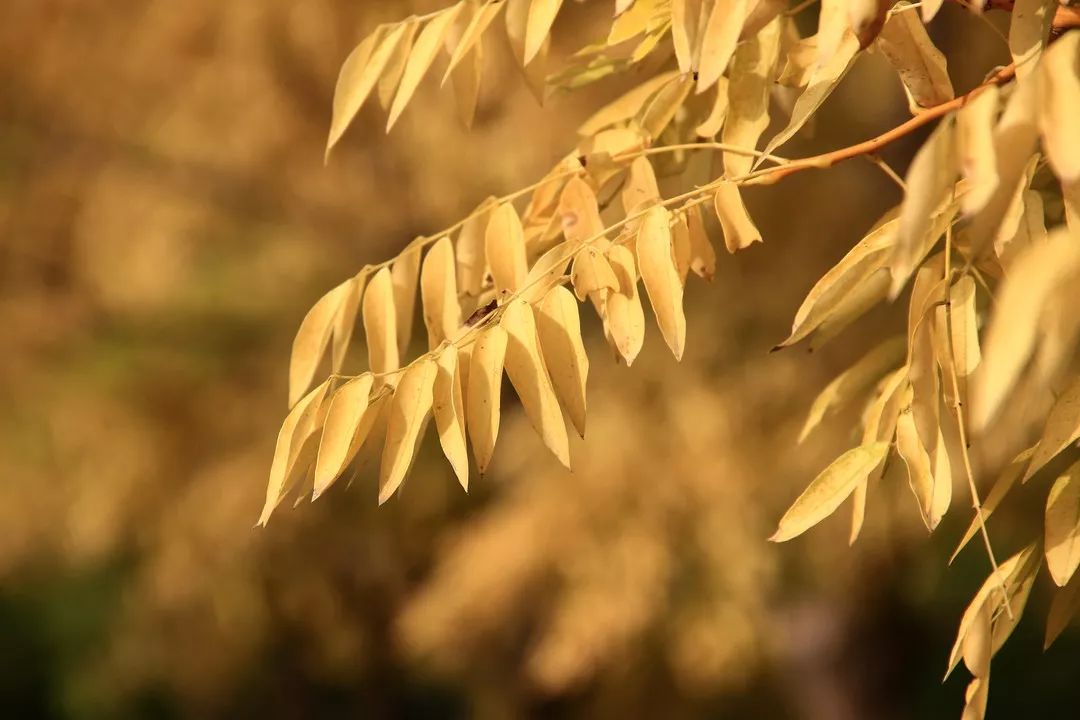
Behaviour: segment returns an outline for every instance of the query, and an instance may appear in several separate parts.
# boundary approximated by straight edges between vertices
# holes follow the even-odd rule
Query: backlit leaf
[[[466,408],[467,428],[480,475],[484,474],[491,459],[499,429],[501,414],[501,389],[507,339],[506,332],[497,324],[483,330],[473,345],[469,375],[466,387]]]
[[[387,268],[382,268],[370,280],[364,295],[362,314],[368,350],[369,366],[373,373],[385,373],[398,368],[400,363],[397,339],[397,315],[391,271]]]
[[[293,406],[309,388],[319,364],[324,356],[332,335],[336,335],[336,323],[343,310],[348,313],[358,281],[353,277],[340,284],[321,298],[309,311],[303,320],[293,341],[289,375],[289,406]],[[351,329],[351,325],[341,324],[341,335]],[[344,351],[334,348],[335,363],[339,352],[343,355]]]
[[[983,523],[987,520],[1000,505],[1004,498],[1024,473],[1030,462],[1034,451],[1034,447],[1024,451],[1014,458],[1001,473],[981,503]],[[980,529],[980,520],[978,514],[972,520],[949,560],[950,565]]]
[[[769,124],[768,102],[770,89],[778,56],[782,24],[778,19],[774,19],[752,38],[739,44],[731,61],[730,80],[728,87],[728,100],[727,119],[723,127],[722,138],[724,143],[746,149],[755,149],[761,135]],[[736,177],[749,171],[754,159],[748,155],[724,152],[724,166],[729,177]]]
[[[485,245],[487,260],[497,290],[501,292],[514,292],[521,287],[527,274],[524,234],[520,220],[512,205],[503,202],[491,215],[485,234]]]
[[[547,38],[563,0],[532,0],[529,7],[527,24],[524,45],[524,64],[529,64],[539,51],[542,45]]]
[[[1042,434],[1036,448],[1029,467],[1024,476],[1025,482],[1068,446],[1080,439],[1080,376],[1077,376],[1059,396],[1048,414]]]
[[[399,357],[405,355],[411,338],[421,258],[421,248],[417,246],[400,254],[390,267],[396,316],[395,326]]]
[[[1060,587],[1065,586],[1071,579],[1080,563],[1080,462],[1074,464],[1055,480],[1048,494],[1045,516],[1045,553],[1047,565],[1054,582]]]
[[[670,214],[665,208],[658,206],[651,209],[644,218],[636,240],[638,267],[663,337],[677,360],[681,360],[685,344],[686,326],[682,303],[683,291],[672,256],[672,240],[670,228]]]
[[[329,381],[324,381],[299,400],[286,417],[278,434],[273,461],[270,471],[265,500],[257,525],[265,526],[274,510],[307,469],[317,450],[319,433],[326,410],[323,402],[329,387]]]
[[[947,70],[946,59],[930,38],[921,18],[912,12],[894,12],[889,16],[877,40],[877,45],[898,73],[910,100],[915,108],[928,108],[951,100],[955,95]],[[900,3],[899,7],[905,7],[906,3]]]
[[[467,449],[465,435],[465,411],[462,380],[460,369],[461,362],[469,360],[468,356],[464,356],[452,345],[448,345],[436,356],[437,368],[433,391],[433,413],[442,449],[454,470],[456,476],[463,489],[467,491],[469,482]]]
[[[645,316],[637,284],[638,279],[634,257],[626,247],[621,245],[613,245],[608,251],[608,259],[620,282],[620,291],[608,294],[605,309],[606,326],[615,349],[629,367],[633,364],[643,345],[645,326]]]
[[[697,92],[702,93],[714,84],[724,72],[735,50],[747,13],[746,0],[715,0],[703,35],[701,57],[697,81]]]
[[[744,249],[756,242],[762,242],[762,237],[749,215],[743,202],[738,186],[730,182],[722,182],[718,186],[714,195],[714,207],[722,228],[726,247],[729,253]]]
[[[429,349],[434,349],[443,341],[453,337],[461,323],[461,309],[458,301],[454,250],[449,237],[443,237],[433,245],[424,258],[420,281],[424,321],[427,329]]]
[[[441,12],[428,22],[421,32],[412,48],[389,113],[387,125],[387,133],[391,129],[404,110],[443,45],[446,36],[464,5],[461,1]]]
[[[578,305],[570,291],[558,285],[547,293],[536,308],[536,319],[539,342],[555,393],[580,436],[584,437],[586,414],[586,384],[589,368],[589,363],[582,341]]]
[[[1057,5],[1056,0],[1016,0],[1012,10],[1008,36],[1009,50],[1016,68],[1017,81],[1023,85],[1027,78],[1035,73],[1039,58],[1047,42],[1051,25]]]
[[[341,386],[331,397],[319,446],[314,478],[313,501],[326,491],[340,476],[365,441],[377,414],[377,408],[369,405],[373,381],[371,373],[365,373]]]
[[[386,438],[379,475],[379,504],[385,503],[397,490],[404,480],[412,463],[422,430],[426,425],[432,409],[433,391],[437,368],[434,360],[424,359],[411,364],[401,375],[390,402]]]

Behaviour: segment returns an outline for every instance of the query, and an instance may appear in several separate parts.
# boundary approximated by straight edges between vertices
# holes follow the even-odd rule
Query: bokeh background
[[[572,146],[576,125],[633,79],[616,79],[536,105],[513,68],[500,31],[492,33],[480,109],[471,132],[457,124],[452,98],[428,81],[392,135],[382,134],[383,114],[367,107],[326,168],[321,159],[336,68],[373,25],[441,4],[342,0],[3,0],[0,20],[0,716],[13,718],[600,717],[952,718],[962,707],[963,672],[940,684],[956,621],[988,568],[975,544],[951,569],[944,562],[969,519],[961,500],[933,538],[926,538],[903,478],[889,477],[873,497],[863,538],[849,550],[845,520],[833,519],[800,540],[779,547],[765,542],[782,510],[818,470],[851,442],[856,414],[842,414],[801,447],[794,442],[811,398],[847,362],[899,327],[900,311],[882,308],[812,356],[799,349],[769,355],[808,288],[900,193],[873,165],[854,163],[747,193],[767,243],[721,261],[715,283],[690,286],[688,356],[677,366],[650,324],[645,353],[631,370],[614,364],[594,321],[586,324],[592,364],[588,437],[574,446],[575,472],[560,471],[515,407],[507,413],[491,473],[462,494],[430,435],[402,495],[378,510],[371,472],[317,501],[280,509],[266,530],[254,530],[285,395],[290,340],[308,306],[346,275],[459,218],[488,194],[502,195],[535,180]],[[1021,628],[995,662],[991,716],[1071,717],[1080,700],[1074,673],[1080,638],[1070,631],[1044,656],[1040,644],[1048,588],[1040,582]],[[905,118],[906,100],[883,60],[872,56],[861,62],[822,111],[816,134],[786,146],[793,157],[865,138]],[[949,6],[935,25],[958,89],[1007,56],[992,29]],[[611,3],[568,4],[556,28],[558,56],[600,34]],[[995,531],[1000,553],[1015,550],[1027,537],[1005,518]],[[884,154],[901,171],[920,137]]]

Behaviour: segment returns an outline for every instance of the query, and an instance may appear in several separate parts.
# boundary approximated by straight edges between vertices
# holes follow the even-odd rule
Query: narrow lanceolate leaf
[[[341,373],[355,327],[361,301],[367,278],[366,273],[362,273],[354,277],[348,293],[342,302],[334,321],[332,332],[331,369],[332,373]]]
[[[770,154],[796,134],[821,106],[846,74],[859,50],[859,42],[850,32],[843,36],[838,47],[827,62],[820,65],[815,65],[807,84],[806,88],[796,101],[787,125],[766,145],[764,152]]]
[[[396,319],[395,328],[399,355],[405,356],[411,338],[414,312],[421,259],[421,247],[416,247],[402,253],[393,263],[390,268],[392,281]]]
[[[370,373],[365,373],[341,386],[332,396],[324,424],[315,467],[314,486],[312,500],[316,499],[337,480],[365,441],[376,416],[376,408],[368,405],[374,379]]]
[[[929,248],[928,245],[938,238],[934,236],[936,211],[943,201],[947,202],[959,171],[955,138],[955,125],[950,117],[941,122],[916,155],[907,174],[905,197],[901,210],[898,236],[890,262],[890,270],[892,277],[891,297],[895,298]]]
[[[769,123],[769,94],[778,57],[782,24],[778,18],[764,27],[757,35],[739,44],[731,62],[730,80],[728,88],[728,100],[727,119],[724,125],[722,137],[724,143],[746,149],[755,149],[761,136]],[[724,166],[730,178],[747,173],[752,166],[753,158],[747,155],[724,152]]]
[[[1048,235],[1046,241],[1027,249],[1016,257],[999,291],[997,304],[986,335],[981,366],[973,389],[971,422],[974,429],[983,430],[997,414],[1004,400],[1034,352],[1038,333],[1037,319],[1056,287],[1080,271],[1080,248],[1066,229],[1060,228]]]
[[[488,264],[497,290],[501,292],[514,292],[521,287],[527,274],[524,234],[520,220],[512,205],[504,203],[493,211],[485,233],[485,247]]]
[[[293,343],[290,362],[289,383],[289,406],[293,406],[309,388],[318,367],[335,332],[335,324],[344,309],[347,312],[358,282],[355,277],[340,284],[321,298],[309,311],[302,322]]]
[[[494,198],[489,197],[473,212],[463,226],[455,248],[458,276],[458,286],[461,292],[476,297],[480,295],[487,272],[485,241],[486,230],[490,221],[492,212],[496,206]]]
[[[443,11],[427,23],[419,35],[409,54],[399,85],[390,110],[387,125],[388,133],[404,110],[443,45],[446,36],[465,4],[460,2]]]
[[[583,179],[575,176],[567,182],[560,195],[557,209],[563,233],[572,246],[592,239],[603,230],[604,225],[600,217],[597,198],[591,187]]]
[[[997,187],[998,181],[997,166],[993,135],[1001,91],[995,86],[989,86],[966,103],[957,114],[957,135],[960,167],[964,178],[968,181],[968,189],[961,199],[963,211],[969,215],[985,205]]]
[[[960,378],[965,378],[971,375],[981,362],[981,351],[979,341],[976,302],[976,285],[971,276],[964,276],[950,288],[951,334],[952,364]],[[938,307],[936,311],[938,324],[945,330],[947,325],[946,307]]]
[[[1073,619],[1080,608],[1080,576],[1074,574],[1069,583],[1064,587],[1056,591],[1049,608],[1047,617],[1044,644],[1044,649],[1048,649]]]
[[[743,201],[737,185],[729,182],[723,182],[718,187],[714,196],[714,207],[722,228],[726,247],[729,253],[744,249],[756,242],[762,242],[762,237],[749,215]]]
[[[506,332],[497,324],[482,331],[472,347],[469,378],[466,388],[466,409],[467,427],[479,473],[483,475],[491,459],[499,429],[501,414],[501,389],[507,339]]]
[[[465,434],[465,411],[460,363],[470,358],[461,354],[454,345],[448,345],[437,355],[437,373],[435,378],[433,396],[433,413],[442,449],[454,470],[459,482],[464,490],[468,492],[468,461]]]
[[[369,367],[373,373],[384,373],[398,368],[400,360],[397,341],[397,313],[395,306],[393,283],[390,270],[382,267],[370,281],[364,294],[362,315],[368,349]]]
[[[1055,480],[1048,494],[1045,516],[1045,555],[1048,568],[1055,583],[1061,587],[1065,586],[1071,579],[1080,563],[1080,462],[1074,464]]]
[[[1080,142],[1077,137],[1075,125],[1080,115],[1080,36],[1074,31],[1065,35],[1055,42],[1046,52],[1041,63],[1041,82],[1039,124],[1047,157],[1051,167],[1064,186],[1080,192]]]
[[[716,83],[725,70],[735,50],[747,13],[746,0],[716,0],[704,30],[697,84],[697,93],[703,92]]]
[[[532,0],[529,7],[528,18],[526,28],[524,48],[524,64],[528,65],[540,50],[550,31],[563,0]]]
[[[917,501],[923,522],[931,532],[936,528],[951,503],[952,487],[951,470],[944,442],[939,429],[936,446],[930,452],[922,445],[912,412],[902,412],[897,421],[896,436],[897,450],[904,461],[908,471],[909,483]]]
[[[1051,25],[1057,5],[1056,0],[1017,0],[1013,7],[1008,36],[1009,50],[1016,68],[1018,82],[1023,83],[1036,71],[1039,58],[1048,40]]]
[[[670,214],[665,208],[657,206],[650,210],[644,218],[636,240],[638,267],[663,337],[677,360],[681,360],[685,344],[686,327],[683,306],[683,290],[672,256],[672,238],[670,228]]]
[[[328,381],[324,381],[298,401],[286,417],[278,435],[263,508],[257,525],[265,526],[271,514],[299,478],[315,455],[318,442],[318,432],[322,425],[322,417],[325,412],[323,404],[328,388]]]
[[[697,275],[707,281],[711,282],[715,274],[716,264],[716,253],[706,231],[700,206],[696,205],[687,209],[685,214],[688,228],[690,245],[690,269]]]
[[[671,9],[672,20],[671,34],[680,73],[689,74],[695,67],[695,49],[699,47],[698,38],[698,25],[701,14],[702,0],[672,0]]]
[[[608,259],[619,280],[620,288],[618,292],[609,293],[605,305],[605,316],[606,328],[610,335],[610,341],[629,368],[637,357],[643,345],[645,326],[644,312],[637,284],[638,278],[633,254],[624,245],[613,245],[608,251]]]
[[[672,70],[651,77],[596,112],[578,128],[578,133],[587,138],[613,125],[627,121],[637,115],[649,100],[662,88],[672,83],[679,75],[678,71]]]
[[[532,307],[523,300],[519,299],[511,302],[504,311],[500,324],[507,333],[507,343],[505,355],[505,370],[520,398],[526,415],[544,443],[565,467],[570,467],[568,440],[560,406],[543,360],[537,340],[537,326]]]
[[[603,290],[614,290],[618,289],[618,283],[615,275],[605,256],[592,246],[586,246],[577,252],[573,262],[571,280],[575,293],[579,300],[583,301],[592,294]]]
[[[538,337],[543,356],[555,393],[579,435],[584,437],[586,417],[586,384],[589,367],[589,361],[584,349],[581,332],[578,305],[570,291],[558,285],[549,291],[536,308],[536,318]]]
[[[686,282],[690,269],[691,252],[688,221],[684,213],[674,213],[673,222],[671,227],[672,239],[672,254],[681,284],[685,287]]]
[[[877,41],[878,46],[898,73],[910,100],[916,108],[927,108],[946,102],[954,97],[954,91],[948,75],[945,57],[932,42],[920,17],[912,12],[895,12],[888,18]]]
[[[906,343],[905,338],[894,338],[876,347],[849,368],[832,380],[815,399],[798,438],[801,444],[831,411],[851,401],[877,381],[888,371],[895,368],[903,359]]]
[[[376,91],[380,106],[385,110],[389,108],[406,66],[420,23],[416,17],[411,17],[404,21],[405,31],[401,39],[397,44],[379,79]]]
[[[400,23],[385,32],[380,28],[362,42],[350,55],[342,66],[335,88],[331,126],[327,143],[326,156],[341,137],[371,92],[405,33],[406,23]]]
[[[426,424],[432,408],[433,391],[437,368],[434,360],[424,359],[410,365],[400,377],[390,403],[390,413],[388,418],[386,439],[379,473],[379,504],[385,503],[397,490],[403,482],[412,463],[422,430]]]
[[[488,0],[475,13],[466,27],[455,47],[441,82],[445,85],[447,81],[463,59],[480,41],[483,34],[498,13],[507,3],[500,0]]]
[[[1080,439],[1080,376],[1077,376],[1059,396],[1047,417],[1044,429],[1024,478],[1025,482],[1068,446]]]
[[[456,270],[454,259],[454,249],[449,237],[444,237],[433,245],[424,259],[421,274],[421,295],[425,325],[427,329],[429,349],[434,349],[444,340],[452,338],[461,324],[461,311],[457,294]]]
[[[457,106],[459,118],[467,129],[472,127],[478,102],[483,70],[484,58],[483,40],[481,36],[476,39],[475,44],[465,56],[464,62],[455,66],[450,73],[451,83]],[[460,44],[468,27],[464,14],[460,14],[445,42],[446,51],[451,54]]]
[[[1002,472],[981,503],[982,513],[982,522],[986,521],[1000,505],[1004,498],[1024,473],[1032,458],[1034,446],[1018,454]],[[972,520],[949,560],[950,565],[980,529],[980,519],[977,514]]]
[[[782,542],[800,535],[833,513],[870,471],[884,459],[889,447],[887,442],[879,442],[854,448],[844,453],[817,476],[796,500],[781,519],[776,532],[769,539],[774,542]]]

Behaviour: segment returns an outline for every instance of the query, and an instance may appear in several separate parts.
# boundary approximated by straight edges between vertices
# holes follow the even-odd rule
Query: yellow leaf
[[[481,332],[472,349],[469,376],[466,388],[467,395],[466,406],[467,427],[480,475],[484,474],[491,459],[499,429],[501,413],[501,389],[507,339],[506,332],[499,325],[492,325]]]
[[[717,188],[714,197],[714,207],[723,230],[725,244],[730,254],[748,247],[755,242],[762,242],[762,237],[749,215],[743,202],[738,186],[729,182],[722,182]]]
[[[434,349],[444,340],[452,338],[461,324],[461,311],[457,294],[456,272],[454,260],[454,249],[449,237],[443,237],[432,246],[424,259],[421,274],[421,295],[425,325],[427,329],[429,349]]]
[[[583,123],[578,130],[579,134],[587,137],[592,136],[605,129],[618,123],[624,122],[636,116],[641,110],[648,100],[662,88],[672,83],[680,74],[676,71],[668,71],[654,76],[650,78],[599,110]]]
[[[897,71],[915,111],[919,108],[933,107],[953,99],[955,95],[947,70],[946,59],[930,38],[920,17],[910,12],[894,12],[888,18],[877,40],[877,46]],[[898,7],[905,7],[908,3],[901,3]]]
[[[682,213],[674,214],[672,229],[672,254],[680,283],[684,287],[690,270],[691,252],[689,228],[686,216]]]
[[[818,18],[817,43],[817,66],[824,66],[831,62],[840,53],[846,38],[856,39],[849,27],[848,12],[848,0],[820,0],[820,10]]]
[[[339,311],[335,317],[332,333],[332,358],[331,369],[332,373],[341,373],[354,330],[361,300],[366,283],[366,274],[361,274],[353,278],[348,293],[342,302]]]
[[[387,425],[386,438],[379,475],[379,504],[385,503],[400,487],[412,463],[420,437],[431,413],[435,378],[437,369],[434,360],[424,359],[409,365],[401,375],[390,402],[390,412]]]
[[[421,258],[421,248],[418,246],[403,252],[390,266],[396,314],[396,333],[399,355],[406,355],[411,336]]]
[[[368,349],[369,367],[373,373],[385,373],[398,368],[400,364],[397,340],[395,301],[390,269],[381,268],[369,282],[363,298],[363,320]]]
[[[723,128],[722,137],[724,143],[746,149],[754,149],[757,145],[761,135],[769,124],[769,95],[779,51],[782,24],[779,19],[774,19],[755,36],[739,44],[731,62],[727,117]],[[724,152],[724,166],[729,177],[734,177],[747,173],[753,164],[753,158],[747,155]]]
[[[460,232],[455,250],[458,276],[457,284],[461,291],[475,297],[480,295],[488,271],[487,266],[485,243],[485,234],[491,218],[492,211],[496,206],[495,197],[486,198],[464,224]]]
[[[353,277],[340,284],[321,298],[309,311],[301,323],[293,343],[290,362],[289,383],[289,406],[293,406],[309,388],[319,364],[324,356],[333,335],[335,339],[334,364],[345,351],[338,346],[349,342],[345,332],[351,333],[351,323],[345,323],[341,313],[349,314],[353,296],[359,281]],[[338,325],[339,317],[343,321]]]
[[[1025,482],[1068,446],[1080,439],[1080,376],[1077,376],[1056,400],[1047,417],[1046,422],[1029,467],[1023,478]]]
[[[702,42],[701,57],[697,81],[697,92],[702,93],[714,84],[724,72],[735,50],[747,13],[746,0],[716,0],[706,25]]]
[[[572,264],[571,281],[578,299],[584,301],[589,295],[606,289],[615,291],[618,287],[618,282],[612,269],[606,258],[593,246],[584,246],[576,255]]]
[[[1000,505],[1004,498],[1024,473],[1032,457],[1035,448],[1033,447],[1022,452],[1011,461],[1002,472],[981,503],[983,523],[987,520]],[[949,561],[950,565],[980,529],[980,521],[977,515],[971,521],[961,540],[951,556]]]
[[[485,233],[485,247],[487,259],[496,289],[501,292],[515,292],[523,285],[527,272],[524,237],[521,222],[513,206],[508,203],[504,203],[493,211]]]
[[[586,385],[589,363],[583,344],[577,303],[570,291],[563,287],[558,286],[551,289],[536,308],[536,318],[539,342],[555,393],[566,411],[579,435],[584,437],[586,416]]]
[[[677,360],[681,360],[685,344],[686,327],[683,306],[683,290],[672,256],[672,240],[670,228],[670,214],[664,207],[656,206],[649,211],[644,218],[636,240],[636,250],[639,270],[663,337]]]
[[[1037,71],[1039,58],[1047,42],[1051,25],[1057,6],[1056,0],[1016,0],[1013,7],[1008,36],[1008,42],[1011,56],[1016,68],[1017,80],[1019,84],[1025,84],[1026,79]]]
[[[358,45],[348,57],[342,66],[335,88],[331,124],[325,154],[327,159],[332,148],[339,140],[371,92],[405,30],[404,24],[398,24],[387,32],[381,26]]]
[[[312,500],[316,499],[334,483],[354,457],[367,438],[378,412],[378,403],[369,404],[373,381],[371,373],[366,373],[341,385],[331,398],[319,446],[315,468],[314,485]]]
[[[624,245],[613,245],[608,251],[608,259],[619,280],[620,288],[618,292],[609,293],[605,305],[605,321],[614,347],[629,367],[637,357],[643,345],[645,326],[644,312],[637,286],[637,273],[633,255]]]
[[[894,439],[896,425],[908,387],[906,367],[901,367],[885,377],[877,385],[874,398],[864,409],[862,420],[863,427],[862,440],[864,446],[876,441],[890,442]],[[880,463],[868,472],[867,477],[859,481],[853,492],[853,503],[849,545],[853,545],[860,534],[865,517],[865,507],[870,483],[880,479],[885,469],[885,463]]]
[[[642,156],[637,158],[631,163],[627,179],[622,191],[621,199],[625,213],[629,215],[636,213],[659,201],[661,196],[653,167],[646,157]]]
[[[478,102],[483,69],[484,55],[482,36],[478,36],[474,45],[466,56],[466,63],[455,66],[450,73],[451,83],[457,106],[459,118],[464,126],[471,129]],[[448,53],[451,47],[460,47],[461,36],[455,36],[453,31],[447,39]],[[460,15],[454,29],[461,25],[464,15]]]
[[[1080,115],[1080,38],[1075,31],[1066,34],[1050,46],[1041,62],[1041,82],[1039,124],[1048,161],[1054,172],[1064,185],[1073,186],[1080,182],[1080,142],[1077,137],[1075,124]]]
[[[707,281],[711,282],[715,274],[716,264],[716,253],[706,231],[700,206],[696,205],[687,209],[685,213],[688,227],[690,246],[690,269],[697,275]]]
[[[557,211],[560,217],[561,228],[567,241],[575,246],[596,237],[605,228],[599,213],[597,198],[591,187],[579,177],[575,176],[568,180],[560,195]]]
[[[381,76],[378,83],[377,93],[380,105],[384,110],[389,107],[402,76],[419,27],[419,22],[417,18],[411,17],[403,22],[406,28],[404,35],[398,43]]]
[[[510,301],[504,312],[499,324],[506,332],[505,370],[520,398],[526,415],[547,446],[564,466],[570,467],[568,440],[560,406],[537,343],[537,327],[531,306],[522,299]]]
[[[566,270],[570,263],[572,254],[568,249],[570,244],[563,242],[551,248],[534,263],[527,276],[520,296],[528,302],[534,304],[544,297],[552,287],[564,281]]]
[[[540,50],[542,45],[547,38],[563,0],[532,0],[529,7],[524,46],[524,64],[528,65]]]
[[[1001,405],[1035,350],[1038,327],[1036,320],[1042,313],[1045,303],[1059,284],[1073,280],[1080,267],[1080,246],[1067,230],[1060,228],[1048,235],[1045,242],[1032,246],[1017,256],[999,290],[997,303],[986,336],[983,357],[972,393],[972,425],[975,430],[983,430],[997,414]]]
[[[905,338],[894,338],[878,346],[865,355],[851,367],[832,380],[815,399],[805,421],[797,442],[802,443],[814,428],[834,409],[850,401],[857,395],[863,392],[889,370],[894,368],[903,359],[906,343]]]
[[[623,13],[618,14],[606,41],[608,46],[620,44],[645,32],[647,28],[660,9],[661,0],[637,0]]]
[[[976,285],[971,276],[962,276],[950,289],[951,325],[951,338],[954,366],[960,378],[965,378],[973,373],[981,361],[981,351],[979,343],[976,304]],[[941,322],[945,321],[945,307],[939,307],[936,311]]]
[[[1047,566],[1054,581],[1059,587],[1065,586],[1071,579],[1080,563],[1080,461],[1069,467],[1064,473],[1055,480],[1048,494],[1045,516],[1045,553]]]
[[[951,502],[952,480],[948,455],[939,429],[936,446],[931,453],[923,445],[916,428],[913,415],[909,410],[901,413],[897,421],[896,434],[897,450],[907,466],[909,483],[918,503],[921,517],[928,530],[932,531],[936,528]]]
[[[992,613],[993,608],[988,605],[984,604],[961,644],[963,660],[969,671],[977,678],[986,678],[989,673],[993,630],[992,625],[993,618]]]
[[[480,41],[483,34],[498,13],[507,3],[502,0],[487,0],[483,6],[477,9],[462,34],[460,39],[456,44],[441,82],[444,86],[464,58]]]
[[[833,513],[875,466],[883,461],[890,445],[884,441],[854,448],[844,453],[818,475],[795,501],[781,519],[777,530],[769,540],[773,542],[782,542],[800,535]]]
[[[671,33],[679,70],[683,74],[688,74],[696,67],[695,56],[698,44],[698,24],[701,13],[702,0],[672,0],[671,9]]]
[[[433,61],[458,15],[465,5],[460,2],[442,11],[431,20],[420,33],[408,56],[408,60],[390,110],[387,125],[387,133],[391,129],[407,105]]]
[[[1066,586],[1056,591],[1050,605],[1047,618],[1044,649],[1048,648],[1069,624],[1080,607],[1080,575],[1075,574]]]
[[[957,114],[957,139],[962,173],[968,184],[968,189],[961,199],[964,214],[970,215],[985,205],[998,185],[998,179],[993,131],[999,104],[1000,92],[996,86],[991,85],[977,94],[964,105]]]
[[[329,386],[329,381],[324,381],[298,401],[286,417],[278,435],[267,488],[265,501],[257,525],[265,526],[271,514],[300,477],[307,469],[317,450],[320,430],[326,410],[323,402]]]
[[[717,81],[713,105],[707,118],[695,128],[695,132],[699,137],[711,139],[720,133],[728,113],[728,104],[729,82],[726,77],[722,76]]]
[[[467,493],[469,480],[468,473],[468,461],[465,436],[465,411],[462,380],[459,368],[461,362],[469,360],[468,355],[463,358],[454,345],[448,345],[436,356],[437,372],[434,383],[433,399],[433,412],[441,446],[445,455],[450,462],[461,486]]]

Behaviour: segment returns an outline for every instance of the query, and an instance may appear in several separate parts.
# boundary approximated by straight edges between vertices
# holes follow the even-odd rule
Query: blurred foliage
[[[378,512],[370,472],[326,501],[282,511],[269,530],[252,531],[284,396],[287,349],[304,308],[344,273],[392,254],[414,235],[450,223],[483,198],[528,184],[566,150],[562,143],[619,81],[537,107],[506,62],[490,61],[476,126],[470,133],[455,124],[451,99],[426,83],[393,135],[381,137],[381,118],[370,112],[325,168],[322,153],[336,66],[367,27],[435,3],[349,3],[342,0],[6,1],[0,28],[0,402],[0,705],[14,717],[447,717],[590,716],[955,717],[960,685],[938,685],[957,616],[986,570],[973,552],[950,571],[911,549],[926,546],[918,516],[872,505],[879,519],[852,552],[840,521],[787,548],[763,542],[780,510],[811,473],[849,440],[822,434],[809,446],[790,451],[809,400],[855,348],[889,329],[877,314],[849,333],[863,336],[815,355],[767,355],[808,286],[897,194],[870,165],[853,165],[748,195],[768,242],[722,263],[715,283],[687,297],[694,340],[679,371],[655,342],[632,370],[597,363],[589,386],[595,407],[572,474],[556,468],[517,410],[510,411],[494,467],[463,497],[430,437],[404,497]],[[1080,698],[1063,660],[1080,647],[1068,634],[1039,666],[1029,662],[1043,630],[1026,622],[996,667],[995,711],[1061,712]],[[818,135],[796,149],[826,148],[840,134],[861,136],[906,112],[903,93],[872,66],[858,69],[825,109]],[[560,22],[568,48],[586,41],[603,6],[575,6]],[[942,552],[964,528],[954,518],[932,540]],[[589,341],[602,358],[600,328],[588,326]],[[843,215],[819,200],[845,197]],[[776,212],[797,199],[805,213]],[[957,62],[958,84],[972,74]]]

